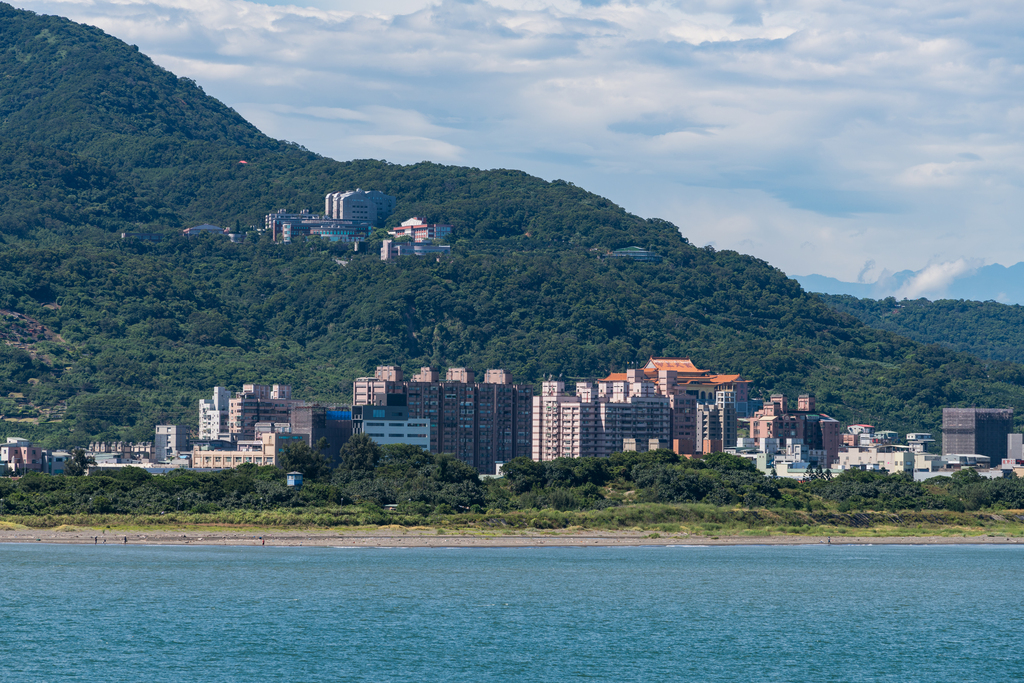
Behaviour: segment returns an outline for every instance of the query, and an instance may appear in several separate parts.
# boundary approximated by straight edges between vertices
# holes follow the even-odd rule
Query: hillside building
[[[372,225],[370,220],[338,220],[319,216],[304,210],[297,213],[288,213],[283,209],[265,216],[264,223],[265,230],[270,233],[273,241],[281,243],[290,243],[301,237],[317,237],[331,242],[354,243],[363,242],[368,238]]]
[[[364,191],[358,188],[354,191],[328,193],[325,198],[325,217],[340,220],[363,221],[376,225],[382,221],[394,211],[396,203],[396,198],[376,190]]]
[[[209,224],[203,224],[183,229],[182,232],[183,236],[190,237],[206,234],[212,234],[220,236],[225,236],[229,235],[230,231],[228,228],[223,228]]]
[[[440,245],[427,242],[407,242],[403,243],[388,239],[383,241],[381,251],[381,261],[388,261],[404,256],[433,256],[437,258],[451,254],[451,249],[450,245]]]
[[[386,404],[386,394],[405,394],[409,420],[425,419],[430,421],[430,451],[450,453],[484,473],[494,473],[495,462],[506,462],[518,456],[530,457],[532,406],[533,387],[514,384],[510,374],[502,370],[493,369],[486,372],[483,382],[475,382],[475,372],[466,368],[449,368],[443,381],[436,370],[425,366],[410,380],[405,380],[401,368],[394,366],[379,366],[374,377],[356,378],[353,387],[353,411],[358,406]]]
[[[399,226],[388,231],[393,237],[410,237],[415,242],[422,242],[431,240],[448,238],[453,230],[453,226],[445,224],[428,224],[422,219],[418,217],[413,217],[403,223]]]
[[[659,358],[651,357],[642,370],[649,379],[659,381],[659,392],[665,395],[685,394],[693,397],[697,402],[714,403],[718,391],[734,391],[734,405],[737,417],[750,417],[754,406],[750,398],[751,381],[742,379],[739,374],[721,374],[697,368],[689,358]]]
[[[652,251],[636,246],[633,246],[614,250],[608,254],[608,258],[627,258],[638,261],[647,262],[660,262],[663,257]]]

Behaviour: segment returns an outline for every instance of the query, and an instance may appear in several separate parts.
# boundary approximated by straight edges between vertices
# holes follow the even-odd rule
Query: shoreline
[[[368,530],[290,530],[254,529],[250,531],[196,530],[127,531],[79,528],[63,530],[26,528],[0,530],[0,543],[35,543],[81,545],[265,546],[274,547],[423,548],[491,548],[688,546],[775,546],[820,545],[848,545],[1024,545],[1024,538],[986,535],[970,536],[819,536],[785,535],[763,536],[706,536],[681,533],[655,533],[639,531],[585,531],[519,534],[439,534],[434,530],[410,530],[399,534],[390,529]]]

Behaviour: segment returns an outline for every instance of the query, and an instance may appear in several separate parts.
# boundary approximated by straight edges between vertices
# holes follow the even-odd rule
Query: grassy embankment
[[[0,530],[24,528],[60,530],[95,529],[169,531],[179,529],[238,531],[253,529],[359,531],[386,529],[397,531],[436,529],[438,534],[499,535],[530,533],[560,533],[589,530],[612,531],[621,530],[710,536],[836,535],[877,536],[989,536],[1024,537],[1024,511],[1003,511],[999,513],[932,511],[866,512],[849,513],[759,509],[751,510],[700,505],[643,504],[593,511],[532,510],[494,513],[420,516],[384,512],[369,506],[350,506],[298,511],[226,511],[200,514],[132,515],[94,514],[23,516],[7,516],[0,520]]]

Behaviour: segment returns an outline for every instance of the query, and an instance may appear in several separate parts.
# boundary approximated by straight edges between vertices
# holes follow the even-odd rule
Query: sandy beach
[[[872,544],[881,545],[1024,544],[1024,538],[1000,536],[812,536],[790,535],[756,536],[721,536],[715,537],[677,533],[654,534],[643,531],[604,531],[596,530],[495,534],[479,533],[439,533],[435,530],[416,529],[404,530],[387,529],[367,530],[204,530],[200,529],[129,531],[76,528],[72,529],[16,529],[0,530],[0,543],[47,543],[69,544],[267,546],[360,547],[551,547],[666,546],[799,545],[816,544],[849,545]]]

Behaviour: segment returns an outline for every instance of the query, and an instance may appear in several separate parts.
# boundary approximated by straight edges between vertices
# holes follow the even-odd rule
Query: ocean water
[[[850,546],[437,549],[85,546],[0,544],[0,681],[59,681],[498,681],[858,681],[987,682],[1024,680],[1024,616],[1021,591],[1024,548],[1011,546]]]

